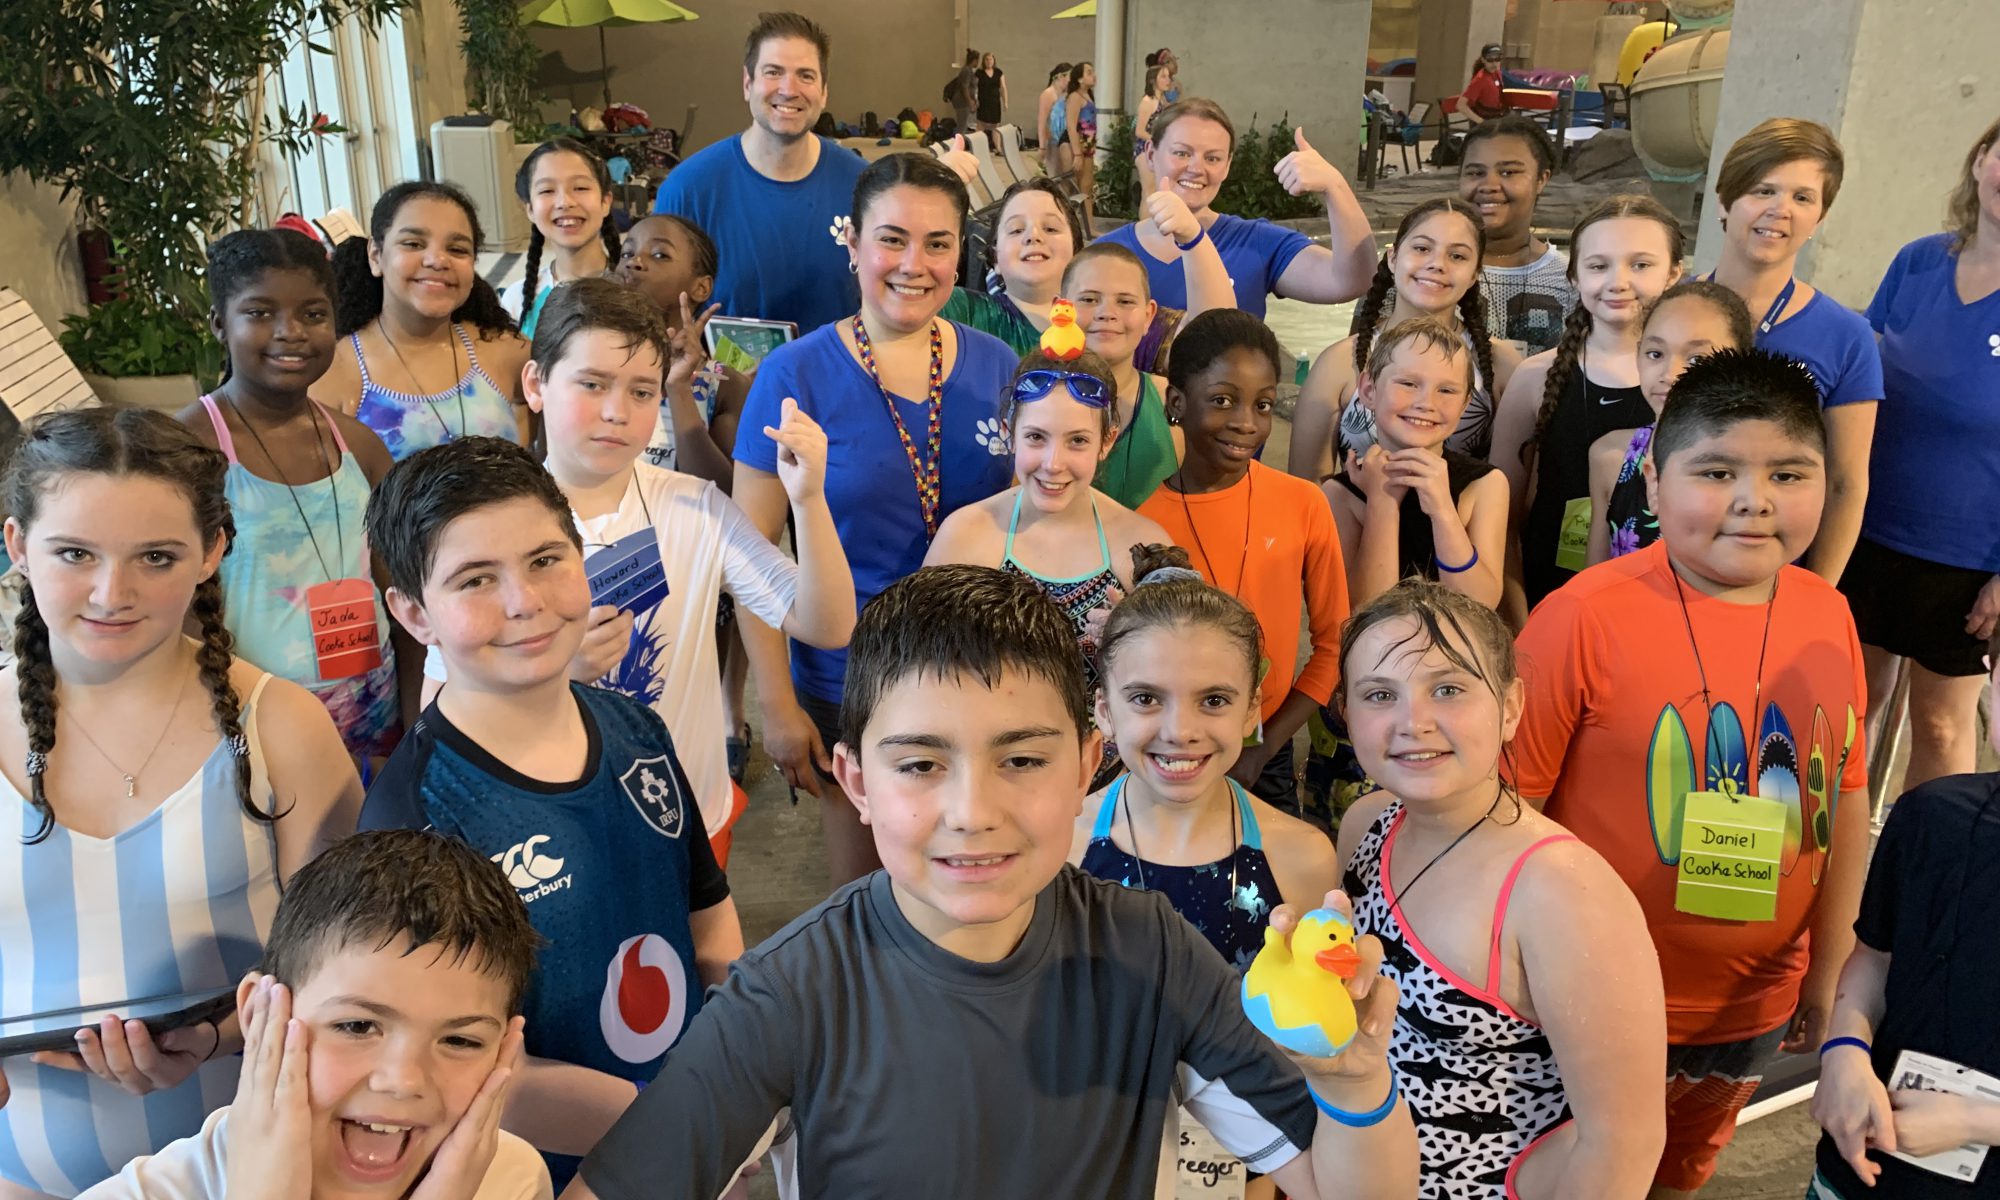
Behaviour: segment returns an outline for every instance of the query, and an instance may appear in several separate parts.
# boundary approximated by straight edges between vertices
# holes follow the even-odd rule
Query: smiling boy
[[[1184,1099],[1231,1151],[1302,1198],[1414,1196],[1415,1136],[1383,1058],[1395,994],[1376,977],[1380,946],[1367,941],[1356,985],[1363,1031],[1339,1059],[1310,1061],[1307,1079],[1243,1017],[1239,977],[1161,897],[1094,880],[1064,863],[1097,755],[1071,626],[1031,582],[984,566],[927,567],[891,586],[862,613],[850,655],[834,767],[870,830],[885,868],[846,886],[741,960],[654,1081],[587,1160],[567,1196],[712,1198],[778,1110],[790,1106],[798,1132],[800,1175],[805,1197],[952,1195],[967,1200],[1073,1197],[1131,1200],[1154,1196],[1171,1105]],[[1286,931],[1297,914],[1281,909],[1275,926]]]
[[[1706,1182],[1772,1052],[1816,1050],[1826,1032],[1839,971],[1850,947],[1868,850],[1866,755],[1860,731],[1866,701],[1859,644],[1845,601],[1831,585],[1794,564],[1816,533],[1825,496],[1826,437],[1813,378],[1792,361],[1765,352],[1723,350],[1689,367],[1673,386],[1660,417],[1645,478],[1663,537],[1651,547],[1587,569],[1536,607],[1519,641],[1529,701],[1513,745],[1518,790],[1609,860],[1639,900],[1661,959],[1668,1014],[1668,1137],[1653,1196],[1693,1192]]]
[[[516,1015],[533,966],[537,937],[501,872],[466,845],[434,834],[395,830],[349,837],[303,867],[290,879],[265,948],[264,973],[242,979],[236,999],[246,1042],[235,1102],[211,1114],[200,1133],[127,1165],[121,1173],[85,1193],[92,1200],[222,1200],[527,1200],[551,1195],[547,1172],[531,1147],[497,1127],[509,1088],[520,1072],[522,1018]]]
[[[499,863],[549,944],[525,1000],[528,1062],[507,1113],[507,1125],[550,1156],[551,1173],[566,1180],[576,1156],[588,1150],[636,1094],[743,945],[735,909],[668,731],[656,712],[626,695],[572,684],[566,676],[591,606],[578,533],[558,484],[524,449],[496,439],[462,438],[407,458],[384,477],[367,506],[367,534],[390,579],[388,608],[419,642],[439,648],[450,679],[375,780],[361,816],[362,829],[428,827],[457,836]],[[543,325],[562,318],[552,298]]]

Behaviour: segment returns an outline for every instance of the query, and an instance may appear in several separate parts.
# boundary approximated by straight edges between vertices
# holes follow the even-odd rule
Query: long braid
[[[1386,253],[1380,259],[1367,291],[1355,309],[1350,331],[1354,338],[1354,363],[1357,380],[1365,371],[1371,343],[1384,310],[1384,305],[1394,288],[1394,279],[1389,257]]]
[[[1496,410],[1499,398],[1494,366],[1491,337],[1486,321],[1486,309],[1480,277],[1476,274],[1458,306],[1459,318],[1472,347],[1483,383]]]
[[[614,221],[608,216],[600,225],[600,237],[604,244],[607,260],[607,271],[616,271],[622,255],[622,242]]]
[[[1523,465],[1531,465],[1537,456],[1539,445],[1546,434],[1562,397],[1579,365],[1585,343],[1594,326],[1593,318],[1582,304],[1578,304],[1565,320],[1563,335],[1554,349],[1554,358],[1549,367],[1533,433],[1521,448],[1520,456]]]
[[[44,786],[48,755],[54,750],[57,720],[56,677],[50,652],[48,631],[30,589],[26,589],[12,627],[20,714],[27,737],[26,773],[29,784],[29,801],[42,820],[32,835],[25,839],[26,844],[39,844],[52,833],[55,821]]]
[[[243,812],[254,820],[270,823],[279,815],[259,809],[252,796],[252,767],[247,738],[241,725],[241,702],[230,679],[234,640],[224,622],[222,590],[219,578],[212,576],[197,587],[188,610],[201,631],[196,661],[204,688],[209,693],[213,718],[219,733],[234,762],[236,795]]]
[[[535,297],[540,287],[540,266],[546,239],[539,226],[532,226],[524,264],[523,289],[519,314],[513,314],[517,321],[525,321],[528,314],[533,309]]]

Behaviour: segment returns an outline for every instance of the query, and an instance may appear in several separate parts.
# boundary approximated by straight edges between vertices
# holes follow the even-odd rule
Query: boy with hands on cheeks
[[[199,1133],[135,1161],[85,1194],[95,1200],[222,1198],[239,1200],[544,1200],[551,1195],[547,1171],[527,1143],[498,1128],[510,1086],[522,1067],[522,1017],[515,1015],[533,965],[537,936],[499,867],[459,841],[428,832],[396,831],[356,834],[302,868],[290,881],[266,948],[267,974],[251,973],[239,983],[237,1004],[246,1040],[235,1102],[211,1114]]]

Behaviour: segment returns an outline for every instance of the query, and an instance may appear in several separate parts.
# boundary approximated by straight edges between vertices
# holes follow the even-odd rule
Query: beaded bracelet
[[[1474,547],[1472,557],[1462,565],[1452,566],[1442,563],[1433,553],[1432,563],[1439,571],[1452,574],[1462,573],[1469,570],[1479,562],[1479,555],[1477,547]]]
[[[1872,1045],[1863,1039],[1851,1036],[1842,1036],[1829,1039],[1820,1046],[1818,1053],[1822,1059],[1829,1050],[1843,1046],[1852,1046],[1860,1049],[1872,1056]]]
[[[1375,1109],[1365,1113],[1353,1113],[1335,1107],[1322,1097],[1308,1084],[1308,1091],[1317,1108],[1331,1119],[1343,1125],[1354,1128],[1366,1128],[1380,1123],[1394,1110],[1400,1097],[1399,1079],[1393,1069],[1390,1074],[1391,1084],[1387,1097],[1382,1104]]]

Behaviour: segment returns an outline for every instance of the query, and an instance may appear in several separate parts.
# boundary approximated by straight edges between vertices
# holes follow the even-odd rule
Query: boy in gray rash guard
[[[1255,1031],[1241,1012],[1239,975],[1159,896],[1097,881],[1065,864],[1073,826],[1099,755],[1069,623],[1028,581],[980,566],[926,567],[889,588],[863,612],[850,651],[835,773],[873,832],[885,869],[851,883],[738,961],[651,1082],[587,1160],[565,1200],[715,1197],[779,1110],[790,1107],[798,1134],[801,1195],[812,1198],[949,1194],[964,1200],[1075,1197],[1140,1200],[1156,1195],[1171,1105],[1183,1102],[1226,1148],[1300,1200],[1415,1197],[1417,1144],[1383,1052],[1395,1014],[1395,986],[1377,976],[1381,946],[1366,938],[1354,984],[1362,1031],[1339,1058],[1292,1061]],[[1280,908],[1272,924],[1287,934],[1299,914]]]

